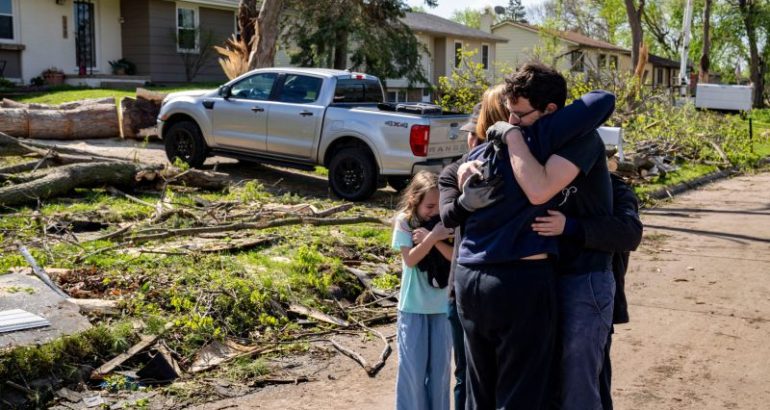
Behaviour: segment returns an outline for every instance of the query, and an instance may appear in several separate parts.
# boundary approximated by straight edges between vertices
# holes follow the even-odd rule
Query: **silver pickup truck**
[[[364,200],[386,181],[399,191],[412,175],[422,169],[437,171],[465,152],[467,143],[458,130],[468,116],[438,112],[432,115],[415,114],[392,110],[383,104],[383,90],[379,80],[371,75],[328,69],[270,68],[251,71],[221,86],[218,90],[171,93],[163,101],[158,120],[158,130],[164,142],[169,161],[179,158],[194,167],[200,167],[208,156],[216,155],[307,169],[322,165],[328,168],[330,188],[339,197],[350,200]]]

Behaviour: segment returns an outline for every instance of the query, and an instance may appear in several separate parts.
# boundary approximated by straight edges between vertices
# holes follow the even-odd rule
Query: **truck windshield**
[[[338,79],[335,91],[334,100],[335,103],[377,103],[383,101],[382,90],[378,80],[371,79]]]

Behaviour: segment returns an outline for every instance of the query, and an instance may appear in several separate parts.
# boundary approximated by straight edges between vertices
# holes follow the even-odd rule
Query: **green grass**
[[[686,163],[681,165],[679,169],[673,172],[668,173],[663,177],[656,177],[651,180],[649,184],[639,185],[635,186],[635,190],[638,196],[642,198],[657,190],[667,187],[673,186],[680,183],[693,180],[701,176],[705,175],[718,169],[718,167],[711,165],[696,164],[690,163]]]
[[[86,99],[113,97],[118,99],[129,96],[134,97],[136,90],[96,88],[90,88],[63,86],[46,92],[32,93],[16,100],[27,103],[58,104]],[[181,91],[200,89],[212,89],[218,87],[221,83],[191,83],[189,84],[166,86],[153,86],[143,87],[151,90],[166,93]]]

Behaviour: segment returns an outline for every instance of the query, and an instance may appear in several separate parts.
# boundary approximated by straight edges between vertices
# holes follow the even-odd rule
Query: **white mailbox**
[[[613,145],[617,147],[619,160],[622,161],[626,158],[624,157],[623,144],[623,132],[622,128],[618,127],[614,127],[601,126],[597,130],[601,138],[605,145]]]
[[[696,90],[695,104],[696,108],[727,110],[740,111],[747,111],[752,109],[752,86],[709,84],[702,84],[698,83]]]

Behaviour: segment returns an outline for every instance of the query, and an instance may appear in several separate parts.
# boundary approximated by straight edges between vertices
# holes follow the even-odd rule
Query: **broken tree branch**
[[[288,311],[318,320],[324,322],[332,324],[337,326],[344,327],[349,327],[350,323],[346,321],[329,315],[314,309],[309,308],[298,304],[290,304]]]
[[[343,225],[363,223],[385,223],[380,218],[364,216],[359,217],[341,218],[330,218],[296,217],[272,220],[267,222],[257,223],[240,222],[231,224],[177,229],[169,230],[160,233],[136,236],[128,239],[133,243],[142,243],[144,242],[182,236],[192,236],[205,233],[246,230],[252,229],[257,230],[266,229],[276,227],[303,224],[318,226],[339,225]]]

